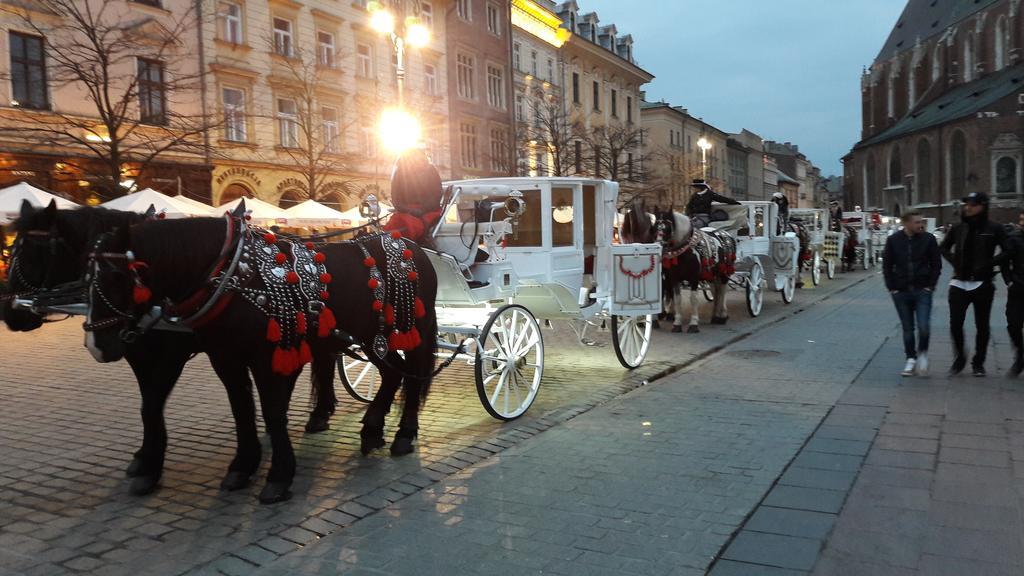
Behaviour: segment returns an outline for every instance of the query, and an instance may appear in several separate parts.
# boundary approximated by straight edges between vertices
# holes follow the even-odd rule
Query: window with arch
[[[876,171],[875,159],[873,155],[869,155],[866,161],[864,169],[864,201],[867,206],[875,206],[877,202]]]
[[[995,171],[996,186],[995,191],[998,196],[1017,196],[1019,192],[1018,187],[1018,177],[1019,165],[1016,159],[1005,155],[996,162]]]
[[[936,203],[936,195],[933,187],[930,142],[926,139],[922,138],[917,145],[915,164],[916,178],[915,176],[917,203]]]
[[[959,130],[954,133],[950,143],[949,154],[949,177],[950,181],[949,194],[950,198],[958,198],[967,193],[967,150],[966,139],[963,133]]]
[[[917,98],[917,65],[911,60],[908,77],[908,87],[907,112],[911,111],[913,108]]]
[[[223,205],[239,198],[250,198],[254,197],[253,192],[245,185],[237,183],[232,183],[227,186],[221,194],[219,202],[219,205]]]
[[[941,42],[936,45],[932,58],[931,79],[933,83],[939,80],[942,74],[943,55]]]
[[[974,42],[974,38],[973,34],[969,34],[965,39],[963,51],[962,74],[963,81],[965,84],[974,80],[975,62],[975,57],[973,44]]]
[[[288,188],[282,195],[278,201],[278,206],[285,209],[290,208],[304,201],[305,199],[304,195],[300,190],[293,188]]]
[[[898,186],[902,185],[902,176],[903,178],[901,155],[899,144],[894,144],[890,151],[888,166],[888,186]]]
[[[896,76],[895,71],[889,73],[887,84],[887,118],[895,118],[895,94]]]
[[[994,42],[994,70],[998,71],[1004,69],[1008,64],[1010,47],[1009,44],[1009,29],[1007,25],[1007,20],[1005,16],[1001,16],[998,20],[995,27]]]

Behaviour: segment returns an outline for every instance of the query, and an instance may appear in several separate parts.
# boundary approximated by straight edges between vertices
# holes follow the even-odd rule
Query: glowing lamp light
[[[430,31],[418,18],[411,17],[406,20],[406,29],[405,40],[411,46],[419,48],[425,47],[429,44],[431,36]]]
[[[380,139],[384,148],[395,154],[400,154],[417,146],[421,139],[421,127],[419,121],[406,110],[394,108],[383,111],[380,123]]]
[[[134,189],[136,184],[135,180],[131,179],[125,179],[120,182],[120,186],[126,189],[130,190]]]
[[[111,142],[110,137],[101,135],[94,133],[90,133],[85,136],[86,140],[90,142],[102,142],[107,143]]]
[[[567,224],[573,222],[574,210],[572,205],[555,207],[552,212],[552,217],[555,222],[561,224]]]
[[[697,144],[700,149],[706,151],[713,147],[707,139],[702,137],[698,140]]]
[[[380,5],[376,3],[371,3],[368,7],[371,13],[370,24],[373,29],[384,34],[389,34],[393,33],[395,26],[394,16]]]

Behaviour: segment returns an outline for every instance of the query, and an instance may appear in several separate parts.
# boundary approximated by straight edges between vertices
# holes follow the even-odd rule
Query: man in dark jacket
[[[1006,309],[1007,327],[1011,341],[1014,347],[1014,361],[1007,376],[1015,379],[1024,369],[1024,210],[1019,215],[1018,225],[1008,235],[1009,250],[1007,259],[1003,263],[1001,267],[1002,274],[1008,288],[1007,304]]]
[[[968,306],[973,305],[976,330],[976,347],[972,362],[973,374],[980,377],[985,375],[984,365],[989,341],[990,330],[989,321],[995,290],[992,280],[994,276],[994,266],[998,265],[1008,256],[1006,234],[1002,226],[989,221],[988,216],[989,197],[983,192],[973,192],[962,199],[963,205],[961,223],[954,225],[944,238],[941,247],[943,257],[952,264],[954,271],[949,290],[950,325],[954,345],[955,359],[950,371],[951,375],[959,374],[966,365],[963,327]],[[997,248],[1001,250],[1001,254],[996,254]]]
[[[911,212],[902,216],[903,228],[888,237],[884,250],[883,269],[886,286],[891,294],[902,324],[904,345],[907,360],[902,376],[926,375],[928,364],[927,356],[930,334],[930,320],[933,292],[941,271],[941,259],[938,246],[934,236],[924,231],[925,221],[919,213]],[[917,342],[915,342],[915,322],[917,331]]]
[[[692,219],[695,228],[700,228],[706,226],[712,221],[723,219],[713,217],[712,206],[713,202],[736,205],[741,203],[733,199],[715,193],[705,181],[699,180],[694,180],[690,187],[695,190],[688,202],[686,209],[686,215]]]

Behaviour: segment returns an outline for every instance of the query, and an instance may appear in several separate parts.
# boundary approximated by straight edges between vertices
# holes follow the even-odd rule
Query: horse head
[[[652,222],[651,214],[647,212],[646,204],[643,198],[635,198],[628,205],[620,232],[623,243],[651,243],[654,239],[654,230]]]
[[[9,289],[12,294],[27,296],[74,279],[78,268],[74,258],[60,232],[58,222],[58,210],[53,200],[46,208],[36,209],[27,200],[22,203],[20,216],[13,225],[17,235],[12,247],[9,268]],[[13,309],[13,300],[4,301],[5,310],[4,321],[11,331],[30,331],[40,327],[44,317],[27,310]]]
[[[657,215],[655,225],[655,239],[664,246],[680,246],[689,241],[693,233],[693,227],[691,221],[687,215],[674,211],[670,206],[669,209],[661,212]]]
[[[127,344],[132,341],[135,326],[152,305],[152,296],[140,277],[146,265],[136,260],[130,245],[131,232],[128,225],[100,235],[89,255],[86,279],[88,286],[88,307],[84,329],[86,333],[86,347],[98,362],[114,362],[124,357]]]

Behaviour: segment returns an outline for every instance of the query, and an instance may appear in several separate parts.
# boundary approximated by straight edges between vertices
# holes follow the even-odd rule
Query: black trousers
[[[1024,286],[1019,286],[1015,284],[1008,291],[1006,311],[1007,327],[1011,341],[1015,348],[1015,357],[1019,358],[1024,350]]]
[[[979,288],[968,291],[950,285],[948,295],[948,300],[950,312],[950,325],[956,358],[961,358],[965,357],[964,344],[964,325],[968,308],[973,304],[976,333],[976,341],[974,357],[971,362],[973,366],[984,366],[990,337],[990,316],[995,292],[995,288],[992,282],[985,282]]]

